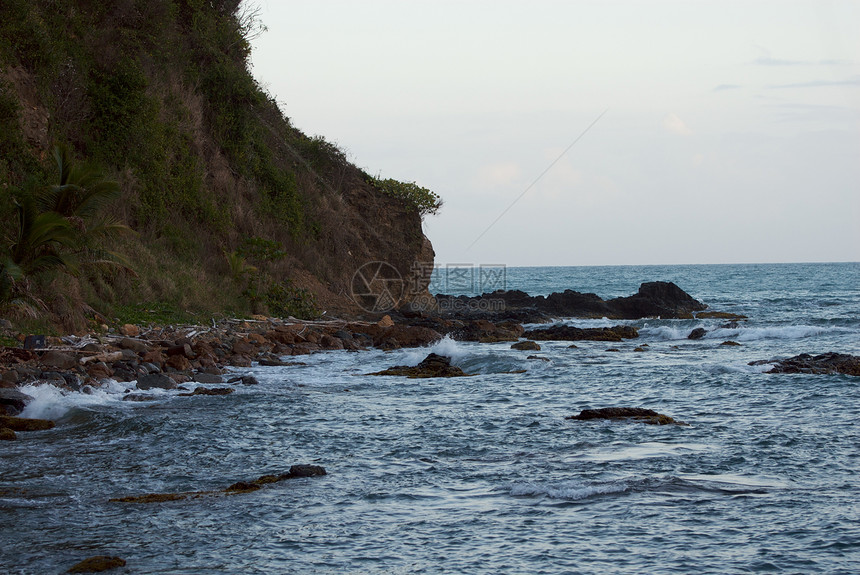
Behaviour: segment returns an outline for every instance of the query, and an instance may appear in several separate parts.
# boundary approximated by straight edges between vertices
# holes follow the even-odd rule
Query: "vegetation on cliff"
[[[267,312],[308,317],[321,309],[348,310],[349,281],[355,269],[369,260],[386,260],[407,276],[414,261],[433,257],[421,230],[421,218],[441,206],[438,196],[416,184],[373,177],[351,164],[338,146],[295,129],[249,72],[250,39],[260,25],[239,0],[126,0],[109,4],[78,0],[58,4],[48,0],[5,0],[0,8],[0,222],[5,232],[0,250],[0,296],[7,311],[35,310],[63,329],[81,329],[89,321],[115,317],[130,305],[205,314]],[[64,185],[63,165],[78,166],[100,193],[81,215],[45,198]],[[18,253],[23,222],[45,232],[32,238],[29,261]]]

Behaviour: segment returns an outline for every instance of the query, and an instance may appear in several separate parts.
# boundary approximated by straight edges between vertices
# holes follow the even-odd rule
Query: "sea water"
[[[483,344],[444,340],[427,349],[320,353],[302,358],[306,366],[237,368],[262,382],[221,397],[180,397],[174,392],[156,392],[153,403],[122,402],[122,394],[135,384],[115,384],[92,395],[62,392],[47,385],[23,389],[36,398],[23,415],[55,418],[55,430],[25,433],[0,448],[0,573],[59,573],[92,555],[118,555],[127,560],[126,573],[226,574],[243,573],[846,573],[860,573],[860,378],[840,375],[769,374],[751,361],[826,351],[860,354],[860,264],[549,268],[506,269],[506,287],[538,295],[569,289],[611,297],[633,294],[642,281],[669,280],[714,309],[748,315],[748,321],[649,319],[625,322],[640,328],[640,338],[623,342],[542,342],[540,353],[511,350],[509,343]],[[109,502],[110,498],[149,493],[216,490],[269,473],[281,473],[298,462],[325,466],[327,476],[287,480],[250,493],[149,504]],[[396,364],[416,364],[430,351],[445,354],[474,377],[434,380],[364,375]],[[690,424],[683,426],[564,419],[584,408],[646,406]],[[614,321],[565,319],[576,326],[612,325]],[[685,338],[697,326],[709,331],[701,341]]]

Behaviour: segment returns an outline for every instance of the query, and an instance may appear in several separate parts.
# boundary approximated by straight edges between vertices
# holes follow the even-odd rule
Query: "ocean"
[[[737,326],[725,320],[560,320],[581,327],[629,324],[640,328],[640,338],[622,342],[541,342],[541,352],[512,351],[509,343],[485,344],[443,340],[429,348],[357,352],[333,351],[300,357],[307,365],[235,369],[258,377],[260,386],[241,386],[229,397],[182,397],[164,390],[153,403],[122,402],[126,383],[87,395],[34,385],[22,389],[36,398],[23,415],[56,419],[56,429],[23,434],[0,448],[0,573],[59,573],[92,555],[118,555],[129,563],[120,573],[197,574],[363,573],[859,573],[860,562],[860,378],[841,375],[769,374],[751,361],[830,351],[860,355],[860,263],[812,264],[540,268],[506,268],[504,286],[537,295],[569,289],[610,297],[630,295],[645,281],[672,281],[712,309],[747,315]],[[327,476],[286,480],[247,494],[145,504],[109,502],[110,498],[148,493],[217,490],[301,463],[324,466]],[[393,365],[416,364],[431,351],[449,356],[473,378],[422,379],[365,376]],[[613,406],[647,407],[690,424],[686,426],[564,419],[585,409]],[[697,326],[708,330],[700,341],[685,337]]]

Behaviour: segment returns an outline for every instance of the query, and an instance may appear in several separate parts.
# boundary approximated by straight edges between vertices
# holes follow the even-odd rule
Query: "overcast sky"
[[[253,71],[297,128],[337,143],[356,164],[375,175],[416,182],[440,194],[446,203],[439,215],[425,218],[425,232],[434,243],[438,264],[568,265],[860,261],[860,33],[860,2],[714,1],[406,1],[258,0],[266,31],[254,44]],[[585,131],[580,140],[554,162]]]

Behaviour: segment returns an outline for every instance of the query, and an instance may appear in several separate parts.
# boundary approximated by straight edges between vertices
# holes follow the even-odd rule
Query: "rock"
[[[182,356],[188,359],[193,359],[196,357],[193,350],[189,344],[185,343],[185,344],[170,346],[167,348],[166,353],[169,357],[176,356]]]
[[[78,364],[77,358],[71,354],[54,350],[46,352],[40,359],[40,361],[44,366],[53,367],[59,369],[67,370],[75,368]]]
[[[707,333],[705,329],[701,327],[697,327],[688,334],[687,339],[694,340],[698,340],[703,338]]]
[[[138,326],[131,324],[125,324],[119,328],[119,332],[123,335],[129,337],[138,337],[140,334],[140,329]]]
[[[517,350],[528,351],[541,351],[541,346],[535,342],[530,340],[520,342],[516,343],[511,346],[511,349]]]
[[[548,328],[543,328],[525,331],[524,337],[534,340],[546,341],[550,340],[559,341],[580,341],[584,340],[620,342],[624,339],[639,338],[638,329],[632,326],[617,325],[612,327],[596,328],[580,328],[559,324]]]
[[[433,329],[420,326],[416,326],[394,325],[380,331],[378,335],[374,337],[374,345],[381,348],[388,349],[392,349],[402,347],[414,347],[427,346],[443,338],[441,334]]]
[[[13,414],[20,413],[32,399],[34,398],[15,389],[0,388],[0,405],[6,406],[7,410]]]
[[[0,428],[7,428],[16,431],[39,431],[51,429],[55,427],[55,423],[49,420],[29,418],[24,418],[8,416],[0,416]]]
[[[632,351],[637,352],[643,352],[647,351],[647,348],[643,346],[638,346]]]
[[[538,360],[548,362],[552,361],[550,359],[542,356],[530,355],[525,359],[530,360]]]
[[[0,379],[5,387],[15,387],[20,380],[18,373],[14,370],[4,371],[0,376]]]
[[[16,440],[17,436],[13,430],[6,428],[0,428],[0,441],[7,441]]]
[[[768,373],[775,373],[840,374],[860,376],[860,356],[830,352],[814,356],[810,354],[803,354],[783,360],[772,360],[764,362],[753,362],[749,364],[776,363]]]
[[[237,355],[243,355],[250,356],[255,355],[257,350],[255,346],[249,342],[244,340],[238,340],[233,343],[232,348],[233,353]]]
[[[233,355],[226,359],[226,364],[236,367],[252,367],[252,361],[249,356],[239,355]]]
[[[293,478],[306,477],[323,476],[327,474],[325,469],[321,466],[302,464],[292,466],[287,474],[279,476],[283,478]]]
[[[177,385],[176,381],[166,375],[159,373],[155,374],[149,374],[141,376],[137,379],[137,388],[143,390],[147,390],[155,388],[164,389],[176,389]]]
[[[616,407],[614,408],[586,409],[581,411],[579,415],[566,417],[565,419],[580,420],[584,421],[598,419],[628,419],[656,425],[665,425],[669,424],[686,425],[682,422],[679,422],[670,417],[649,409],[624,407]]]
[[[95,379],[109,378],[113,376],[113,371],[108,365],[103,362],[98,362],[88,366],[86,371],[89,376]]]
[[[703,311],[695,314],[696,319],[727,319],[738,320],[749,319],[745,315],[730,313],[731,312],[708,311]]]
[[[95,556],[84,560],[70,568],[66,573],[93,573],[102,572],[126,566],[126,561],[121,558],[113,556]]]
[[[656,317],[677,319],[692,318],[692,312],[705,310],[707,306],[696,300],[672,282],[655,281],[641,284],[636,295],[608,300],[607,303],[621,319],[639,319],[647,317]]]
[[[728,340],[723,342],[719,345],[724,346],[741,346],[741,344],[737,342],[730,340]]]
[[[426,358],[416,366],[397,366],[378,372],[368,374],[368,375],[387,376],[404,376],[411,378],[459,377],[471,375],[464,373],[460,367],[450,366],[451,358],[439,355],[431,352]]]
[[[150,351],[151,349],[150,345],[143,341],[137,339],[127,338],[122,339],[119,343],[119,347],[133,351],[137,354],[144,354]]]
[[[184,396],[201,395],[209,395],[213,396],[228,395],[236,391],[232,388],[228,388],[224,387],[220,388],[211,388],[197,387],[192,393],[184,394],[179,394]]]
[[[156,401],[158,398],[154,396],[146,394],[136,393],[129,393],[124,395],[122,399],[123,401],[140,402],[145,402]]]
[[[259,381],[255,377],[251,375],[245,375],[243,376],[235,377],[228,380],[227,383],[240,383],[244,385],[258,385]]]
[[[386,328],[393,327],[395,324],[391,317],[389,315],[385,315],[375,324],[381,328]]]
[[[187,371],[191,369],[191,363],[187,357],[183,355],[173,355],[169,356],[165,365],[178,371],[182,372]]]
[[[197,373],[192,376],[193,381],[200,383],[209,384],[219,384],[224,382],[223,377],[219,375],[207,373]]]

